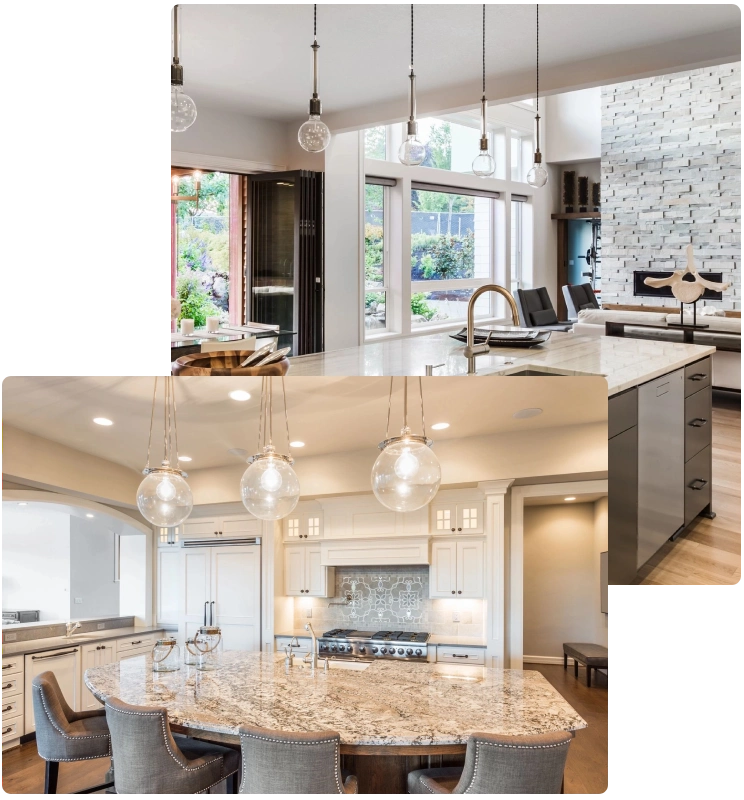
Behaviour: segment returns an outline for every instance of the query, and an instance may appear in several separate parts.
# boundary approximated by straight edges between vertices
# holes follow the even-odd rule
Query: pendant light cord
[[[313,28],[314,41],[317,41],[317,4],[314,4]]]
[[[536,4],[536,112],[539,113],[539,4]]]
[[[485,99],[485,86],[486,80],[485,76],[486,72],[486,62],[485,27],[486,5],[483,3],[482,10],[482,91],[483,99]]]
[[[390,437],[389,434],[390,430],[391,406],[392,402],[393,384],[393,378],[392,375],[390,379],[389,400],[388,411],[387,415],[386,434],[385,438],[387,441]]]
[[[282,375],[281,381],[282,385],[282,389],[284,404],[285,420],[287,440],[287,452],[289,455],[290,440],[289,433],[288,420],[288,416],[285,383],[284,378]]]
[[[153,395],[151,411],[151,418],[149,435],[148,442],[147,460],[146,465],[146,470],[149,470],[150,466],[150,458],[152,439],[152,435],[154,420],[154,413],[158,379],[156,376],[154,383]]]
[[[422,387],[422,378],[419,376],[418,380],[419,384],[420,398],[421,408],[422,430],[424,439],[428,438],[427,437],[426,432],[424,412],[423,392]]]
[[[173,405],[173,423],[175,447],[176,463],[177,469],[179,465],[179,459],[178,455],[179,451],[178,444],[176,400],[175,397],[175,388],[176,384],[172,375],[170,379],[172,383],[172,388],[171,392]]]
[[[411,32],[410,63],[411,71],[413,71],[414,65],[414,7],[413,2],[410,7],[411,15]]]
[[[179,54],[178,31],[178,11],[179,7],[177,3],[174,6],[174,38],[173,59],[175,64],[179,64]]]

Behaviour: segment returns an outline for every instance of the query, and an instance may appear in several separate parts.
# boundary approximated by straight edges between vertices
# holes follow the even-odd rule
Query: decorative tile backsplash
[[[295,628],[301,628],[307,620],[304,609],[312,606],[312,622],[318,633],[335,627],[365,630],[393,630],[426,631],[442,634],[472,636],[482,636],[482,600],[433,600],[429,598],[429,569],[425,566],[408,567],[360,567],[336,569],[335,594],[333,598],[302,598],[295,601]],[[452,611],[459,611],[461,623],[452,622]]]

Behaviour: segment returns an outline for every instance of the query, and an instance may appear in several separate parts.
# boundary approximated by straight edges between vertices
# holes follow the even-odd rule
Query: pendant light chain
[[[146,468],[149,472],[150,466],[150,459],[152,439],[152,435],[154,420],[154,415],[156,396],[158,379],[156,376],[154,384],[151,412],[151,417],[148,444]]]
[[[407,387],[408,376],[404,376],[403,407],[403,425],[404,429],[408,428],[407,422],[408,412],[408,385]]]
[[[314,4],[313,28],[314,41],[317,41],[317,4]]]
[[[418,382],[419,382],[420,400],[421,406],[422,428],[422,432],[425,439],[427,438],[426,432],[424,412],[423,392],[422,387],[422,379],[419,375]]]
[[[389,400],[387,418],[386,431],[385,440],[389,439],[390,429],[391,407],[392,403],[393,383],[393,378],[391,375],[390,381]]]
[[[172,375],[170,379],[172,383],[173,416],[173,421],[176,456],[176,467],[178,467],[179,459],[177,416],[175,392],[175,382]]]
[[[287,440],[288,453],[289,453],[290,441],[288,422],[288,416],[286,396],[286,391],[284,377],[283,375],[281,379],[282,386],[282,390],[284,403],[285,421]]]
[[[271,377],[267,377],[269,394],[268,398],[269,406],[269,444],[273,446],[273,382]]]

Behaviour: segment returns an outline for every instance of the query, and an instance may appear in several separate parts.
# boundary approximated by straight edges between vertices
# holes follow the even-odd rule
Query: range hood
[[[353,566],[430,565],[430,550],[428,537],[407,538],[366,539],[358,541],[348,540],[324,540],[320,541],[321,555],[321,565],[338,567]]]

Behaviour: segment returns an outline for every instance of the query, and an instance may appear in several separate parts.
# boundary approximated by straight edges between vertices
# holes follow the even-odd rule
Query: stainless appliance
[[[33,622],[39,622],[39,610],[3,610],[2,615],[3,625]]]
[[[382,631],[362,631],[350,629],[334,629],[324,633],[318,640],[318,654],[324,657],[371,660],[382,658],[422,662],[427,662],[428,650],[427,643],[431,634],[426,632]]]

